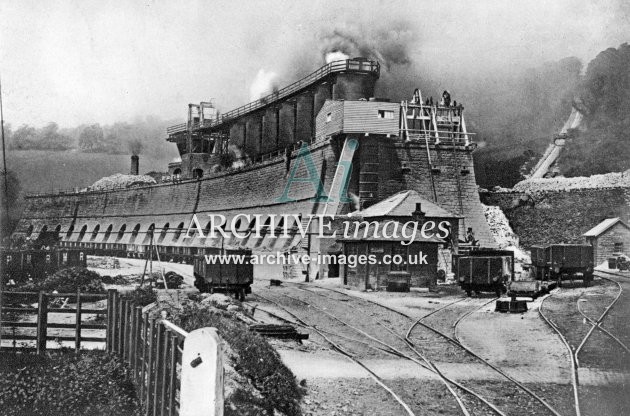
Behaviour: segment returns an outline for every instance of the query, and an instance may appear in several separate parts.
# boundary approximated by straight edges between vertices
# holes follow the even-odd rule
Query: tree
[[[99,152],[104,150],[104,135],[103,130],[99,124],[95,124],[88,126],[84,127],[79,136],[79,140],[78,145],[81,150],[87,152]]]

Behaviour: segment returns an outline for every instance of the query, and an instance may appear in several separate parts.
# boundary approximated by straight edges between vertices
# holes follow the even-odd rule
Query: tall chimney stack
[[[139,175],[139,156],[137,155],[132,155],[131,158],[131,169],[130,174],[133,175]]]

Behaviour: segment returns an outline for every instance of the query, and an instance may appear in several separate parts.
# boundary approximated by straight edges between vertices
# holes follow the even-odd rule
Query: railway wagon
[[[454,265],[455,277],[464,291],[470,296],[475,292],[493,292],[498,296],[505,292],[506,288],[506,282],[509,280],[514,280],[514,252],[506,250],[481,249],[472,251],[468,254],[462,255],[458,255],[454,257]]]
[[[531,252],[532,266],[534,267],[533,274],[537,280],[555,280],[560,287],[563,280],[583,280],[584,286],[588,286],[593,279],[593,270],[594,266],[593,249],[592,245],[582,244],[554,244],[546,246],[536,246],[532,247]]]
[[[71,267],[87,267],[87,256],[84,250],[78,249],[53,248],[49,250],[29,249],[4,249],[0,250],[0,255],[3,263],[1,270],[6,281],[12,280],[17,281],[25,280],[29,278],[38,279],[42,278],[55,272],[60,269]]]
[[[243,262],[232,261],[222,264],[218,261],[214,262],[207,261],[207,256],[195,256],[193,264],[193,268],[195,280],[195,287],[201,292],[213,293],[217,292],[226,293],[232,293],[241,300],[244,300],[246,293],[251,293],[251,285],[253,282],[253,266],[250,261],[251,251],[243,250],[217,250],[217,252],[211,254],[223,254],[227,256],[232,256],[231,259],[241,258]]]

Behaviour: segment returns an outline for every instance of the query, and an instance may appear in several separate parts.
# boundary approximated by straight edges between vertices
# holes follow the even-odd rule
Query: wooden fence
[[[35,349],[40,354],[46,350],[50,340],[60,345],[67,346],[67,342],[73,342],[75,350],[79,351],[84,342],[96,343],[95,347],[105,346],[107,326],[105,318],[108,309],[95,307],[95,303],[106,300],[109,295],[103,294],[26,292],[2,292],[2,308],[0,312],[2,349]],[[82,315],[90,315],[103,318],[85,322]],[[82,330],[91,330],[93,336],[86,336],[82,334]],[[56,314],[52,323],[48,317],[51,313]],[[52,335],[49,330],[61,330]],[[53,322],[56,321],[72,321],[73,317],[75,322]],[[59,319],[60,315],[65,315],[65,319]],[[37,303],[37,307],[29,306]],[[55,299],[59,305],[55,305]]]
[[[144,416],[168,416],[179,415],[183,348],[184,341],[189,334],[170,322],[149,316],[142,308],[115,290],[109,290],[107,294],[63,294],[28,292],[4,292],[0,316],[3,344],[12,344],[3,348],[34,348],[40,354],[46,351],[48,341],[66,342],[73,341],[77,353],[85,342],[98,343],[95,348],[105,348],[107,352],[117,354],[130,367]],[[219,385],[218,393],[213,398],[216,409],[208,406],[200,413],[194,410],[193,414],[210,415],[222,415],[223,369],[219,352],[217,378],[193,376],[192,385],[211,391]],[[49,313],[74,314],[74,323],[49,322]],[[102,323],[83,322],[83,314],[98,314],[104,319]],[[95,330],[102,332],[104,336],[84,336],[81,330]],[[49,329],[60,329],[73,334],[69,335],[50,334]],[[107,301],[106,309],[94,308],[93,302]],[[53,299],[62,299],[63,307],[50,305]],[[204,366],[214,361],[206,357]],[[191,362],[190,368],[198,367],[198,363]],[[204,399],[195,398],[187,405]],[[36,319],[29,319],[27,315],[35,315]],[[13,319],[2,319],[13,314]],[[89,307],[83,307],[86,302],[90,302]],[[24,346],[17,343],[29,343]],[[191,344],[198,347],[198,342]]]
[[[188,334],[184,331],[171,323],[153,318],[149,318],[148,314],[142,312],[142,306],[136,306],[131,300],[123,298],[118,292],[110,291],[108,300],[108,318],[107,351],[118,354],[130,366],[145,416],[154,415],[179,415],[179,405],[180,377],[183,342]]]

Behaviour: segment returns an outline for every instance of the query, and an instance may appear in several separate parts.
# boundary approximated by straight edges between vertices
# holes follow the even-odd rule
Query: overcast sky
[[[64,126],[98,122],[105,124],[147,115],[184,119],[188,103],[214,98],[223,111],[248,101],[250,85],[260,69],[277,73],[282,83],[291,81],[291,74],[322,65],[322,39],[335,30],[349,30],[358,37],[375,27],[392,33],[406,44],[410,59],[436,69],[491,76],[495,71],[507,71],[569,56],[577,56],[586,63],[602,50],[630,40],[629,8],[623,2],[586,0],[522,1],[479,0],[454,2],[414,0],[408,2],[320,1],[230,1],[120,0],[116,1],[0,0],[0,59],[5,119],[15,127],[24,123],[40,125],[53,120]]]

